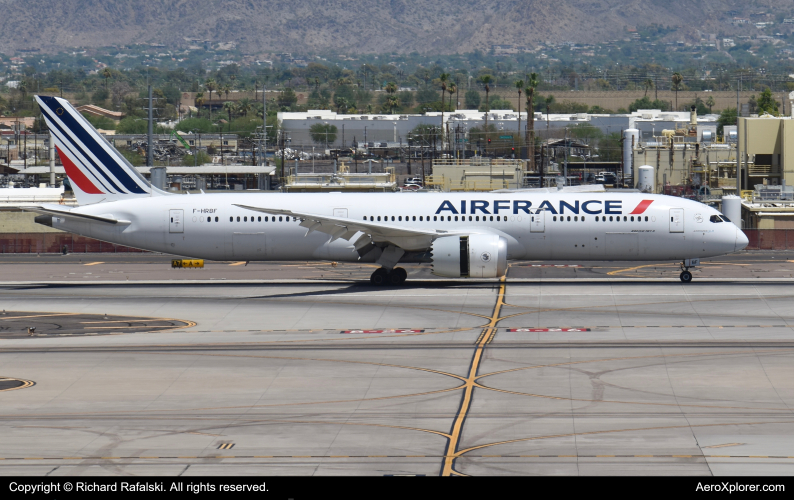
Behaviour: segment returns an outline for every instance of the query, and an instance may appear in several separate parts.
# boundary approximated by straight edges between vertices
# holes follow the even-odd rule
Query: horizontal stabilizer
[[[124,225],[132,223],[127,220],[122,220],[114,218],[111,214],[93,215],[81,213],[71,210],[66,210],[59,208],[52,208],[49,206],[27,206],[21,207],[23,210],[51,216],[85,222],[90,221],[111,224],[120,224]]]

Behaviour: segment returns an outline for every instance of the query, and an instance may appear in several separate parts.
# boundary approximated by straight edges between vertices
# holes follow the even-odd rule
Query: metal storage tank
[[[740,197],[733,195],[727,195],[722,197],[722,213],[730,219],[735,225],[741,229],[742,225],[741,220],[741,211],[742,205]]]
[[[166,167],[152,167],[150,170],[150,176],[151,184],[155,187],[162,190],[166,190]]]
[[[641,192],[648,193],[655,193],[655,182],[654,167],[648,165],[644,165],[639,167],[638,172],[638,180],[637,187]]]
[[[640,133],[638,129],[632,128],[623,130],[623,137],[624,141],[623,146],[623,172],[624,180],[633,177],[633,147],[639,144]]]

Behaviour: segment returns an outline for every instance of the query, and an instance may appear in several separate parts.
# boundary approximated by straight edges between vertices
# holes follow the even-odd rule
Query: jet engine
[[[433,243],[431,249],[432,264],[433,268],[432,273],[438,276],[455,278],[462,277],[485,278],[502,277],[507,271],[507,239],[498,235],[482,234],[473,234],[461,236],[447,236],[436,239]]]

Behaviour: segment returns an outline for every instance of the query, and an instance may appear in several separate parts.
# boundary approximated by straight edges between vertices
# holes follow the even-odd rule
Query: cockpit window
[[[714,215],[710,216],[710,222],[715,223],[721,223],[722,221],[722,219],[717,215]]]
[[[720,214],[721,219],[725,222],[731,222],[730,218],[729,220],[725,215]]]

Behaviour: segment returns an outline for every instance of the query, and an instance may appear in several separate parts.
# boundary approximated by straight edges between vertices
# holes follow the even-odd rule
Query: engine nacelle
[[[449,236],[436,239],[433,243],[431,251],[433,268],[432,273],[438,276],[457,278],[458,277],[487,278],[500,277],[506,274],[507,266],[507,240],[503,236],[484,234],[473,234],[464,236]]]

